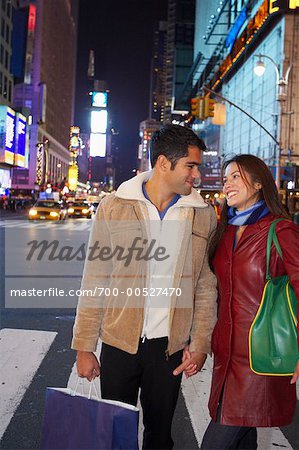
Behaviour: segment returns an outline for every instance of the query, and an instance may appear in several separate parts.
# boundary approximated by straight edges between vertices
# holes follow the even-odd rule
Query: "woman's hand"
[[[296,382],[299,378],[299,360],[296,365],[294,373],[290,382],[292,384],[296,383]]]
[[[176,376],[183,372],[185,373],[186,378],[188,378],[194,375],[199,372],[204,364],[207,357],[207,355],[202,353],[196,352],[190,352],[188,346],[186,346],[183,352],[182,363],[181,365],[176,368],[172,373]]]

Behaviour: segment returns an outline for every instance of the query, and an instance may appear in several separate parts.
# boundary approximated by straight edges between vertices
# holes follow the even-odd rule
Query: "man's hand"
[[[186,378],[188,378],[194,375],[200,371],[204,364],[207,357],[207,355],[203,353],[197,352],[191,352],[189,351],[189,347],[188,346],[183,350],[182,364],[176,368],[172,373],[176,376],[183,372],[185,373]]]
[[[298,361],[295,368],[294,373],[290,382],[292,384],[296,383],[296,382],[299,378],[299,361]]]
[[[91,381],[100,375],[100,366],[98,361],[96,357],[93,352],[81,351],[77,351],[77,372],[79,377],[86,378],[90,381]]]

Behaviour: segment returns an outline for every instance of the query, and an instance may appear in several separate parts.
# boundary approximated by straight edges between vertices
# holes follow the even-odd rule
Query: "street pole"
[[[292,68],[292,62],[287,69],[285,76],[280,74],[280,68],[278,65],[270,56],[261,53],[253,56],[259,58],[257,64],[254,69],[257,76],[262,76],[265,70],[264,64],[262,60],[264,58],[270,61],[273,66],[275,70],[276,76],[276,99],[278,103],[278,118],[281,117],[281,121],[283,116],[282,107],[282,102],[286,100],[287,94],[287,90],[289,75]],[[275,180],[278,191],[280,188],[280,183],[281,161],[281,147],[280,142],[276,148],[276,173]],[[280,128],[280,136],[281,134],[282,125]]]

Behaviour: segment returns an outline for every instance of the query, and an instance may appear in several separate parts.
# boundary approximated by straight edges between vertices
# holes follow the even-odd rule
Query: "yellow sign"
[[[214,117],[212,117],[211,122],[212,120],[212,124],[217,125],[225,126],[226,120],[226,105],[221,103],[215,103],[214,108]]]
[[[71,191],[75,191],[77,189],[78,179],[78,166],[75,164],[73,164],[73,165],[69,167],[68,176],[68,180],[69,188]]]
[[[296,10],[299,6],[299,0],[269,0],[269,14],[271,14],[277,12],[285,12],[289,11],[290,12]]]
[[[12,165],[14,164],[14,153],[7,150],[0,150],[0,162],[1,162]]]

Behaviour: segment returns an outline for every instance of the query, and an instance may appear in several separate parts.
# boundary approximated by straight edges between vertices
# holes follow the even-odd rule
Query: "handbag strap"
[[[270,226],[268,234],[267,242],[266,261],[266,280],[270,280],[271,279],[270,268],[270,261],[272,242],[273,242],[276,249],[281,259],[283,260],[281,247],[280,246],[276,233],[276,224],[281,221],[286,219],[281,218],[273,221]]]

